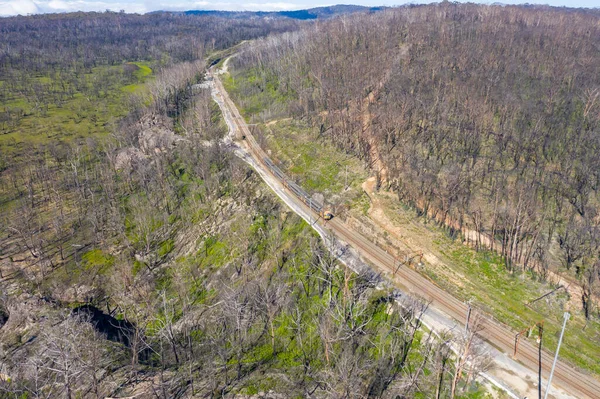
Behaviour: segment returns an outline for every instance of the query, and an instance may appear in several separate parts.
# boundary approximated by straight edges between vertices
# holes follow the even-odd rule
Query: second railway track
[[[395,268],[395,261],[394,257],[359,233],[352,230],[339,219],[334,219],[326,223],[326,227],[348,244],[352,245],[362,256],[382,272],[389,274],[393,281],[406,291],[427,301],[435,308],[445,313],[460,324],[462,324],[469,306],[451,295],[416,271],[407,267]],[[318,220],[324,205],[311,199],[304,190],[288,178],[272,161],[254,139],[245,121],[228,95],[217,76],[213,74],[214,84],[222,97],[223,103],[227,110],[223,113],[231,115],[231,121],[238,131],[238,137],[244,137],[248,151],[258,165],[264,166],[266,171],[293,194],[303,209]],[[563,361],[558,361],[553,382],[567,392],[579,398],[600,399],[600,381],[576,369]],[[512,353],[516,331],[482,313],[481,330],[478,335],[504,353]],[[523,339],[519,348],[518,360],[537,373],[538,361],[538,347]],[[544,377],[547,378],[553,358],[545,349],[542,353],[542,368]]]

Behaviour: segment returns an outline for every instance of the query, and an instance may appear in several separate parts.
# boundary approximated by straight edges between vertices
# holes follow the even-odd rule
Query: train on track
[[[284,187],[288,189],[306,204],[309,208],[317,213],[325,220],[330,220],[334,217],[333,213],[322,204],[310,197],[309,194],[294,182],[287,177],[267,156],[262,158],[263,163],[267,166],[274,176],[281,181]]]
[[[285,175],[272,161],[264,152],[255,140],[253,136],[249,134],[244,134],[243,126],[247,126],[245,121],[239,116],[235,116],[234,120],[239,129],[238,137],[247,142],[251,149],[255,153],[257,157],[283,185],[306,204],[311,210],[316,212],[325,220],[331,220],[334,216],[332,211],[324,207],[324,205],[313,199],[310,195],[294,182]]]

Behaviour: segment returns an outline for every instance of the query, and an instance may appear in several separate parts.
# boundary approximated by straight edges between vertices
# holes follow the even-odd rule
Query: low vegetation
[[[23,154],[27,146],[52,143],[59,146],[61,142],[70,142],[87,138],[101,138],[107,135],[118,121],[127,115],[129,106],[130,94],[138,92],[143,87],[143,83],[152,75],[152,69],[146,63],[138,62],[112,67],[95,67],[86,72],[74,83],[59,76],[41,76],[22,83],[26,87],[33,87],[31,93],[17,89],[14,82],[10,90],[13,95],[3,101],[4,115],[0,137],[0,151],[10,159],[17,154]]]
[[[559,332],[562,326],[564,309],[570,309],[572,314],[561,349],[561,357],[580,367],[600,374],[597,360],[600,356],[600,323],[595,320],[587,320],[581,311],[571,311],[579,305],[577,298],[570,297],[564,288],[536,302],[531,302],[558,288],[558,284],[541,282],[531,273],[513,273],[507,270],[503,259],[497,254],[488,250],[478,251],[451,237],[447,230],[431,222],[427,223],[416,215],[413,210],[403,208],[399,203],[388,198],[382,198],[387,216],[398,226],[403,226],[401,234],[412,239],[414,251],[424,250],[435,255],[435,262],[425,262],[425,266],[421,271],[445,289],[464,301],[470,301],[474,308],[482,310],[519,331],[531,326],[538,322],[544,321],[544,347],[552,351],[556,348]],[[566,287],[568,283],[563,281],[561,286]],[[537,332],[530,339],[537,339]]]
[[[526,271],[546,280],[553,271],[565,272],[578,280],[583,289],[581,303],[587,319],[598,318],[598,308],[595,304],[599,289],[598,172],[599,74],[595,48],[598,16],[594,11],[451,4],[446,2],[436,5],[387,10],[380,14],[350,16],[261,41],[233,60],[234,66],[252,73],[256,89],[242,91],[241,97],[250,98],[275,89],[274,101],[258,115],[297,116],[323,128],[323,132],[339,148],[373,164],[400,200],[455,232],[476,231],[476,246],[499,252],[510,271]]]
[[[574,313],[561,354],[576,365],[598,373],[600,322],[596,300],[599,288],[596,174],[591,169],[598,109],[589,85],[597,79],[593,67],[578,66],[579,78],[566,87],[554,82],[569,80],[567,70],[550,68],[545,73],[523,69],[543,58],[541,65],[553,65],[577,43],[580,50],[593,44],[577,30],[597,23],[597,15],[583,11],[570,11],[582,24],[566,27],[558,10],[503,7],[445,4],[387,11],[384,16],[358,15],[258,42],[232,61],[231,75],[226,81],[248,121],[256,124],[255,131],[287,172],[308,187],[330,195],[338,191],[343,175],[328,160],[354,155],[358,166],[376,166],[375,154],[381,154],[386,180],[383,185],[396,194],[396,201],[382,196],[389,219],[402,226],[399,248],[406,249],[406,242],[412,242],[413,252],[426,248],[441,260],[442,265],[428,265],[423,272],[465,301],[470,299],[478,307],[519,330],[545,319],[545,346],[554,350],[564,310]],[[557,273],[564,274],[572,296],[561,290],[529,307],[525,304],[559,287]],[[496,36],[489,37],[491,29],[513,38],[509,53],[501,58]],[[368,213],[368,199],[357,195],[352,214],[359,219]],[[547,98],[543,87],[563,87],[553,92],[552,107],[543,108],[538,99]],[[485,49],[489,61],[498,56],[499,63],[482,63],[476,54]],[[539,134],[545,137],[545,145],[530,147],[530,141]],[[549,60],[548,43],[564,50]],[[542,39],[545,45],[531,50],[531,36]],[[541,83],[523,86],[514,82],[535,78]],[[539,154],[539,150],[562,147],[561,153]],[[396,237],[373,237],[393,245]],[[520,78],[509,82],[506,67]],[[442,36],[432,33],[441,25],[447,27]],[[495,76],[495,85],[486,84],[488,76]],[[462,26],[477,14],[477,23]],[[566,140],[562,134],[566,128],[573,137]],[[473,249],[461,244],[467,236]],[[523,119],[543,121],[534,126]],[[586,167],[585,178],[577,171]],[[381,178],[382,170],[372,170]],[[559,186],[549,183],[561,179]]]
[[[12,156],[1,168],[0,291],[0,398],[55,397],[59,398],[132,396],[170,398],[251,395],[268,390],[273,397],[435,397],[483,397],[483,390],[473,378],[474,370],[485,368],[486,358],[471,335],[456,345],[472,350],[459,359],[450,350],[449,340],[437,340],[420,328],[419,315],[424,308],[418,301],[398,305],[394,293],[375,289],[376,280],[341,267],[306,223],[283,208],[254,172],[219,142],[226,132],[222,117],[208,90],[199,86],[205,71],[205,56],[236,41],[296,27],[296,23],[257,21],[226,21],[211,17],[95,13],[9,18],[1,27],[5,42],[17,48],[2,59],[3,105],[21,101],[26,113],[6,124],[5,136],[20,134],[17,146],[6,136],[1,148]],[[312,179],[316,191],[325,188],[344,167],[355,162],[347,157],[331,158]],[[27,95],[35,93],[51,96],[39,110]],[[6,90],[7,76],[17,76],[18,91]],[[473,360],[473,369],[462,366],[466,359]],[[288,125],[290,131],[307,128]],[[331,193],[344,190],[338,184]],[[85,25],[85,34],[75,35]]]

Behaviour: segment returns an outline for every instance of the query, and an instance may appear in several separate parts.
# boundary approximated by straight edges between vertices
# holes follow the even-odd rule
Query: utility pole
[[[467,334],[469,329],[469,323],[472,310],[472,308],[470,302],[470,301],[466,304],[468,305],[467,310],[466,320],[465,327],[465,334]]]
[[[400,268],[402,264],[400,260],[396,257],[394,257],[394,268],[397,261],[398,265],[396,269],[395,267],[394,276],[397,273]]]
[[[541,321],[538,325],[539,336],[538,337],[539,342],[538,353],[538,399],[542,399],[542,347],[543,325],[543,321]]]
[[[547,384],[547,386],[545,394],[544,399],[547,399],[551,385],[551,383],[553,376],[554,371],[557,361],[559,352],[563,337],[566,325],[567,322],[570,317],[570,313],[565,311],[564,316],[564,320],[562,328],[557,347],[555,356],[550,374]]]

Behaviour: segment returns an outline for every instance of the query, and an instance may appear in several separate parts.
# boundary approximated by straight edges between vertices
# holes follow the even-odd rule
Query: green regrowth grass
[[[279,82],[275,74],[265,73],[253,68],[244,71],[240,73],[227,74],[223,75],[222,79],[224,86],[233,98],[235,98],[239,105],[241,114],[248,120],[257,121],[262,121],[286,114],[288,102],[296,97],[295,93],[291,92],[284,93],[279,90]]]
[[[318,192],[324,194],[326,202],[344,203],[348,206],[359,200],[362,193],[361,185],[368,176],[363,167],[362,162],[355,157],[339,151],[327,140],[319,135],[319,129],[308,126],[304,121],[290,120],[281,120],[275,123],[267,124],[259,124],[258,128],[266,135],[268,149],[271,153],[272,158],[289,177],[298,183],[310,194]]]
[[[448,270],[425,266],[423,272],[443,288],[464,301],[471,300],[474,306],[486,312],[499,321],[506,324],[519,331],[532,326],[539,321],[544,321],[543,346],[550,351],[555,351],[562,323],[564,310],[569,299],[566,293],[561,290],[550,296],[527,307],[529,302],[554,289],[553,285],[539,281],[529,272],[519,272],[511,273],[506,267],[503,259],[494,252],[486,251],[477,252],[460,241],[449,237],[444,229],[430,222],[425,225],[422,218],[417,218],[414,213],[401,207],[399,203],[394,204],[388,203],[388,215],[393,220],[420,225],[433,239],[433,249],[441,255],[441,260],[451,268]],[[591,320],[587,322],[581,310],[571,309],[572,317],[568,323],[560,353],[561,357],[580,367],[600,374],[600,344],[600,322]],[[531,339],[537,338],[537,328],[534,327]]]
[[[44,84],[53,94],[40,102],[37,97],[14,93],[12,98],[6,99],[0,106],[0,110],[19,110],[22,116],[0,126],[0,150],[6,154],[21,154],[29,146],[61,141],[67,142],[88,137],[101,137],[110,131],[110,125],[126,115],[128,109],[127,102],[131,93],[143,94],[144,83],[151,78],[152,70],[146,62],[134,62],[119,66],[105,66],[92,68],[80,76],[78,87],[66,85],[63,94],[57,94],[62,81],[53,76],[31,77],[31,84]],[[136,69],[129,73],[125,70],[128,65]],[[52,95],[60,99],[59,101],[52,101]]]
[[[519,331],[544,319],[544,346],[552,352],[556,348],[565,305],[568,299],[564,292],[558,292],[546,301],[542,300],[529,307],[524,304],[554,289],[552,285],[538,281],[531,273],[514,274],[507,270],[502,259],[490,251],[478,252],[449,237],[445,230],[430,223],[425,227],[430,230],[434,249],[442,254],[444,262],[452,269],[443,274],[426,267],[424,273],[441,286],[464,301],[472,300],[475,305],[495,318]],[[370,203],[359,186],[368,175],[360,162],[348,156],[319,137],[318,130],[296,120],[281,120],[276,123],[257,125],[266,136],[267,148],[280,167],[309,192],[316,191],[335,195],[342,191],[345,177],[345,167],[349,165],[349,186],[358,191],[349,204],[366,216]],[[264,74],[254,69],[234,71],[224,79],[225,87],[240,106],[245,119],[260,121],[268,109],[272,115],[285,108],[286,98],[277,92],[277,87],[266,84]],[[573,316],[568,325],[560,355],[577,366],[600,374],[600,324],[596,321],[586,321],[581,311],[572,311]],[[397,201],[388,201],[387,207],[390,218],[400,224],[421,223],[412,210]],[[456,281],[450,280],[446,275],[455,271],[462,276]],[[421,234],[418,230],[411,229],[411,234]]]

